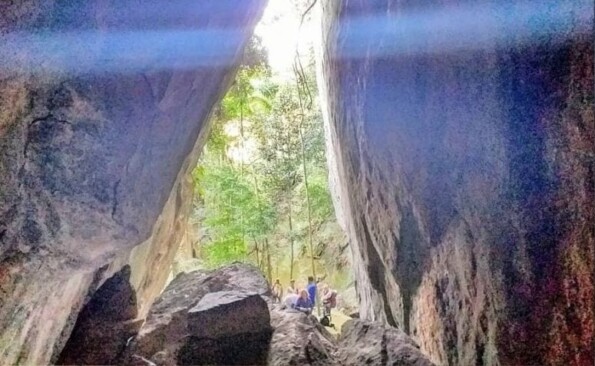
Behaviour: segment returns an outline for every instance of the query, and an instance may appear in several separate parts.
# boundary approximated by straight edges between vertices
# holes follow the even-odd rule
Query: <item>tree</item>
[[[313,67],[310,63],[305,69],[300,64],[294,80],[278,81],[272,77],[266,67],[249,63],[241,67],[232,86],[223,100],[217,113],[204,155],[195,171],[196,190],[201,198],[198,202],[204,214],[203,222],[206,234],[203,256],[211,266],[235,260],[251,260],[262,269],[270,280],[273,270],[280,262],[288,260],[289,277],[295,277],[295,264],[303,259],[308,261],[311,274],[317,275],[317,263],[326,245],[325,223],[334,221],[328,186],[321,112],[317,103]]]

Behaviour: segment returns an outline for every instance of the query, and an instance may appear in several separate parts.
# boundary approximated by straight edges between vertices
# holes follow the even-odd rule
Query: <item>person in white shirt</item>
[[[298,290],[295,285],[295,280],[291,279],[290,282],[290,284],[287,289],[287,294],[298,294]]]
[[[285,309],[293,309],[299,297],[299,295],[294,293],[290,293],[286,295],[283,300],[283,305]]]
[[[277,303],[282,301],[281,300],[283,295],[283,289],[280,283],[280,280],[278,279],[277,278],[272,288],[272,298],[273,302]]]

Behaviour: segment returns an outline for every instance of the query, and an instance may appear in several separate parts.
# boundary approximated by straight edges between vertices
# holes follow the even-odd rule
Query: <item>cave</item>
[[[349,265],[354,274],[360,320],[388,327],[380,332],[367,326],[350,326],[350,334],[375,346],[385,363],[399,359],[386,351],[401,345],[439,365],[592,365],[595,360],[595,181],[593,163],[595,147],[593,9],[592,1],[513,1],[315,0],[308,3],[317,15],[316,79],[322,103],[330,187],[337,221],[348,239]],[[132,363],[124,348],[144,350],[141,337],[127,345],[138,330],[159,321],[160,307],[169,302],[165,290],[177,251],[188,240],[185,229],[192,210],[192,175],[209,134],[215,109],[231,87],[245,49],[266,6],[266,0],[219,0],[173,1],[91,0],[83,3],[28,0],[3,3],[0,16],[0,365],[16,365]],[[358,346],[348,338],[331,347],[324,336],[315,336],[304,346],[310,356],[299,361],[330,360],[335,346],[338,360],[353,360]],[[195,274],[196,278],[182,275],[169,285],[184,287],[183,280],[203,284],[211,291],[240,291],[232,285]],[[288,333],[316,329],[312,324],[283,317],[270,320]],[[258,276],[253,290],[267,297],[266,286]],[[94,349],[80,346],[92,333]],[[189,315],[196,304],[186,304]],[[207,290],[195,290],[203,299]],[[273,333],[272,344],[282,338]]]

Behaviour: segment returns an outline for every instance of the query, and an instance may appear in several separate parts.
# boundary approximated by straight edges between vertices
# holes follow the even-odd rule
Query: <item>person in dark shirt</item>
[[[294,305],[294,309],[305,313],[309,315],[312,312],[313,306],[312,302],[310,301],[308,292],[305,290],[301,290],[300,292],[300,296],[297,300]]]
[[[307,291],[309,296],[309,298],[312,304],[312,306],[314,306],[316,302],[316,296],[317,286],[313,276],[309,276],[308,279]]]

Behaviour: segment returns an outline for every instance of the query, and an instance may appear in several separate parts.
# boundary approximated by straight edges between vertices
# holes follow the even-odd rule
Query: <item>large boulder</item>
[[[256,333],[270,330],[270,317],[267,304],[258,294],[235,291],[220,291],[205,295],[195,307],[191,308],[188,312],[190,333],[194,336],[201,338],[218,338],[227,334]]]
[[[336,349],[335,340],[333,336],[312,316],[308,316],[301,312],[290,309],[284,309],[274,306],[271,310],[271,317],[274,330],[268,357],[268,365],[275,366],[293,365],[294,366],[304,365],[319,366],[336,365],[333,353]]]
[[[273,307],[271,313],[274,330],[268,357],[268,365],[281,366],[287,365],[336,366],[356,366],[360,365],[381,366],[390,365],[413,366],[430,366],[435,365],[421,351],[418,345],[407,335],[403,331],[379,322],[367,322],[356,320],[351,320],[343,324],[338,340],[325,329],[315,318],[293,310],[281,310],[277,307]]]
[[[368,365],[374,366],[395,365],[426,366],[432,366],[433,364],[420,350],[418,345],[408,336],[402,331],[396,328],[390,327],[378,322],[367,322],[356,320],[351,320],[343,324],[338,344],[338,350],[336,357],[338,364],[347,366]]]
[[[173,364],[183,365],[194,364],[261,364],[265,362],[272,331],[268,306],[266,300],[270,294],[267,282],[262,274],[256,267],[237,263],[211,272],[199,271],[179,274],[168,286],[153,305],[145,322],[137,336],[126,351],[126,360],[131,363],[143,359],[153,362],[158,365]]]
[[[350,240],[362,319],[380,321],[402,328],[437,364],[592,365],[594,361],[595,301],[595,205],[593,150],[595,145],[594,94],[593,1],[525,1],[355,0],[318,2],[323,6],[322,79],[332,177],[337,212]]]
[[[272,332],[269,311],[266,301],[257,293],[248,293],[237,291],[220,291],[205,295],[196,306],[188,311],[188,328],[190,336],[186,339],[183,347],[178,351],[177,360],[180,365],[204,364],[213,365],[229,365],[240,364],[261,365],[266,363],[267,355]]]
[[[144,314],[165,284],[173,256],[182,240],[192,191],[187,183],[188,172],[194,167],[208,131],[208,120],[214,105],[223,97],[239,63],[243,48],[264,8],[265,0],[142,1],[128,0],[93,0],[82,2],[29,0],[4,2],[0,9],[0,250],[0,364],[49,364],[59,354],[88,295],[125,264],[132,266],[131,283],[137,292],[140,313]],[[107,264],[107,271],[98,271]]]

